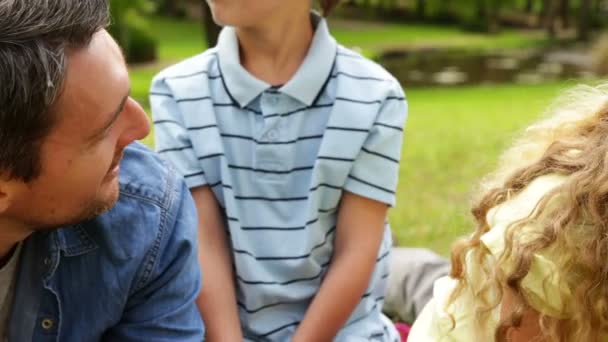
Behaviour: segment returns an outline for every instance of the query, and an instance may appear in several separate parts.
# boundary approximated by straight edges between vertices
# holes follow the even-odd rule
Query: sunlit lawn
[[[398,192],[398,204],[390,213],[393,229],[402,245],[427,246],[446,254],[454,238],[471,231],[472,227],[469,212],[471,193],[481,177],[493,169],[500,153],[525,126],[538,118],[552,98],[562,90],[575,83],[563,82],[538,85],[516,85],[468,87],[455,89],[424,89],[407,91],[410,108],[410,114],[406,129]]]
[[[453,240],[471,229],[468,212],[471,190],[481,176],[493,168],[499,153],[517,132],[534,119],[557,93],[572,83],[562,82],[537,85],[513,85],[446,88],[410,89],[405,86],[410,107],[410,114],[406,132],[398,192],[398,204],[389,214],[400,244],[430,247],[446,255]],[[499,36],[489,37],[466,33],[456,30],[430,26],[365,24],[361,27],[345,21],[334,21],[331,28],[338,40],[348,46],[356,46],[366,51],[376,51],[381,47],[404,45],[466,45],[470,48],[509,47],[523,47],[538,43],[539,36],[507,32]],[[151,27],[160,40],[160,63],[131,68],[133,95],[149,110],[147,95],[151,77],[163,67],[204,50],[200,26],[193,22],[179,22],[155,17]],[[144,142],[153,146],[152,134]]]

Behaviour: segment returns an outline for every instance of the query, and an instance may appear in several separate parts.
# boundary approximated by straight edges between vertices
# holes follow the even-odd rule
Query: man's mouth
[[[107,178],[114,178],[118,176],[120,169],[120,162],[123,156],[123,152],[121,152],[113,161],[107,173],[106,179]]]

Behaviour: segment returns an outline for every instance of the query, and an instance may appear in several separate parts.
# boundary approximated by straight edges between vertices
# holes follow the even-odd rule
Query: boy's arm
[[[394,206],[404,125],[407,115],[407,106],[404,93],[395,80],[380,107],[375,121],[351,170],[345,185],[339,208],[334,253],[327,273],[319,290],[294,336],[294,341],[331,341],[347,321],[356,307],[369,284],[384,233],[386,214],[389,206]]]
[[[338,332],[344,325],[356,307],[369,284],[384,233],[384,224],[388,207],[386,204],[363,197],[349,192],[344,192],[339,209],[334,254],[326,276],[319,290],[294,336],[292,342],[319,341],[332,341]]]
[[[239,342],[243,341],[236,300],[234,276],[229,244],[220,208],[209,186],[202,186],[191,190],[197,209],[199,220],[198,226],[199,238],[199,261],[204,272],[205,276],[202,289],[197,300],[197,305],[205,323],[206,329],[206,341],[210,342],[221,341],[229,341]]]

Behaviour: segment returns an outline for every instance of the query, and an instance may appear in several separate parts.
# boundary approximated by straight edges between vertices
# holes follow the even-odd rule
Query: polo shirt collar
[[[330,34],[325,19],[313,11],[311,15],[313,23],[316,27],[311,45],[302,64],[294,75],[279,91],[309,106],[312,105],[330,75],[337,52],[337,44],[335,40]],[[220,71],[230,96],[243,108],[251,102],[265,90],[271,86],[267,83],[258,79],[249,73],[240,63],[239,46],[238,39],[234,27],[226,27],[221,31],[218,41],[218,50]]]

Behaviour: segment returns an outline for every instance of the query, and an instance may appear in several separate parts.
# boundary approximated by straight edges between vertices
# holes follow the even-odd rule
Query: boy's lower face
[[[242,28],[254,27],[263,23],[270,17],[286,16],[289,17],[298,11],[304,11],[308,12],[310,9],[308,1],[296,0],[257,0],[253,1],[249,0],[207,0],[216,23],[223,26],[230,26]]]

